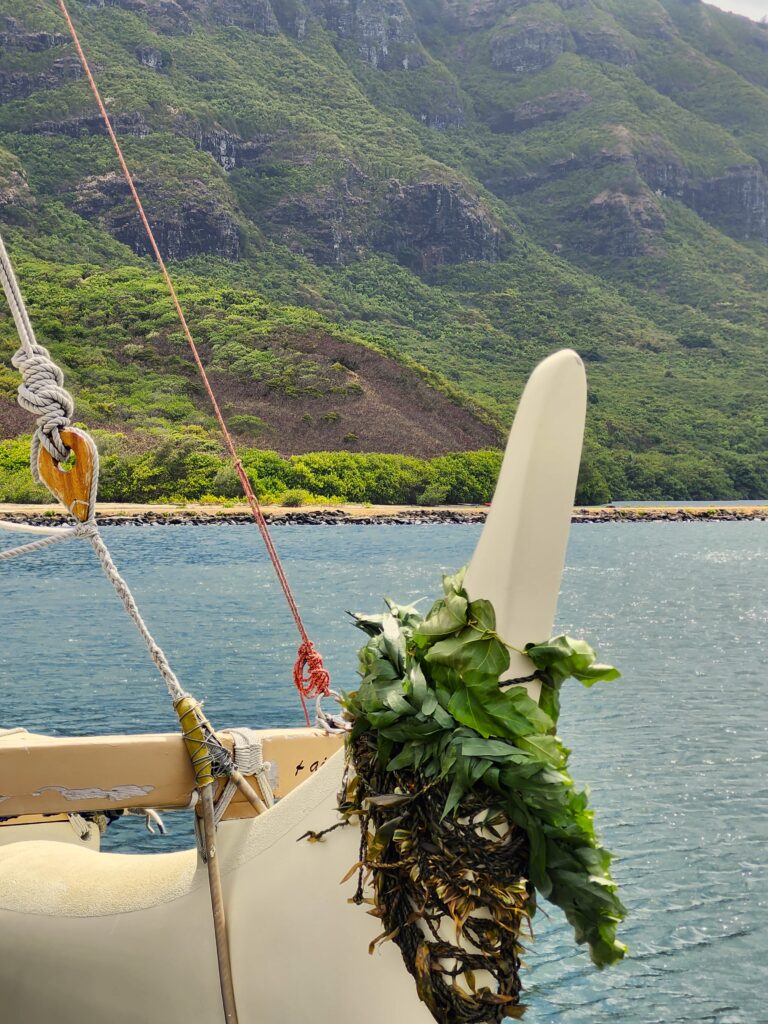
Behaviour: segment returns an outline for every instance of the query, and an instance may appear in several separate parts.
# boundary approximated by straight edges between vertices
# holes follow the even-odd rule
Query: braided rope
[[[84,532],[95,551],[104,572],[143,639],[152,660],[166,684],[166,688],[174,705],[186,694],[162,649],[152,636],[141,615],[129,587],[117,569],[109,551],[100,534],[94,519],[90,518],[84,526]]]
[[[74,410],[74,401],[71,395],[64,387],[64,377],[62,369],[54,363],[45,347],[35,343],[30,354],[26,347],[20,348],[11,359],[12,364],[22,375],[22,382],[18,389],[18,402],[21,407],[37,417],[37,428],[34,434],[30,454],[31,469],[34,477],[38,483],[42,482],[39,475],[38,464],[39,451],[41,444],[57,462],[65,461],[70,451],[60,437],[60,431],[70,426]]]
[[[38,460],[40,445],[44,447],[56,462],[65,461],[70,452],[60,437],[60,431],[70,426],[74,408],[73,398],[65,388],[63,372],[52,360],[46,348],[38,344],[9,255],[0,236],[0,279],[22,344],[12,358],[12,365],[19,370],[23,379],[18,391],[18,399],[20,406],[37,417],[37,427],[34,433],[30,455],[32,474],[39,484]]]
[[[0,551],[0,561],[6,560],[40,550],[62,541],[85,535],[90,524],[84,523],[71,528],[66,528],[55,534],[36,541],[12,548]]]

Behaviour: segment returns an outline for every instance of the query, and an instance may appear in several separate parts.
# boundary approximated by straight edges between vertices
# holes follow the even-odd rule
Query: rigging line
[[[311,724],[305,697],[328,693],[331,678],[323,666],[321,656],[308,636],[281,561],[272,540],[265,517],[238,454],[206,372],[171,278],[153,232],[84,51],[64,0],[55,0],[66,22],[76,50],[145,230],[153,253],[166,284],[183,331],[203,383],[246,498],[271,560],[302,641],[294,670],[294,682],[300,697],[307,725]]]
[[[0,278],[17,330],[22,346],[28,357],[33,355],[36,342],[34,331],[14,272],[13,266],[3,240],[0,235]]]

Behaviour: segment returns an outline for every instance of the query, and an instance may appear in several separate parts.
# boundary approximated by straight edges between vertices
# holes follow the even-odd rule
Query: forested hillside
[[[288,456],[320,451],[360,453],[333,463],[362,467],[366,452],[427,458],[499,446],[526,374],[545,353],[570,344],[587,360],[590,386],[588,439],[580,499],[768,496],[768,28],[691,0],[73,0],[70,6],[158,236],[180,283],[184,303],[239,443]],[[215,454],[214,426],[55,0],[0,0],[0,227],[15,258],[40,336],[64,366],[82,419],[95,427],[112,461],[112,491],[145,496],[141,466],[173,477],[168,493],[193,497],[232,489],[226,474],[162,461],[168,451]],[[16,409],[12,321],[0,318],[0,437],[28,433],[30,418]],[[0,501],[31,494],[19,443],[0,444]],[[414,497],[427,501],[456,495],[439,484],[439,470],[426,474]],[[345,498],[345,477],[309,482],[309,490]]]

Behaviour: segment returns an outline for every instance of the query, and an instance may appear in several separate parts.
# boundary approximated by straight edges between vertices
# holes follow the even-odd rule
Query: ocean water
[[[622,680],[587,690],[569,683],[559,730],[572,751],[571,766],[577,782],[589,785],[600,831],[617,856],[615,872],[631,914],[621,934],[633,952],[618,968],[596,972],[557,911],[542,905],[526,974],[527,1024],[768,1024],[768,522],[580,525],[573,528],[556,627],[587,638],[624,672]],[[135,528],[126,526],[103,531],[151,626],[187,688],[203,698],[213,723],[224,725],[302,724],[301,713],[290,682],[296,634],[253,528],[224,526]],[[163,686],[86,545],[71,543],[0,566],[0,725],[67,734],[176,728]],[[479,527],[447,525],[422,527],[281,527],[274,533],[308,625],[340,689],[354,686],[358,634],[347,621],[345,610],[378,610],[383,594],[404,601],[437,594],[440,574],[464,563],[471,554]],[[173,814],[168,838],[149,837],[136,819],[112,825],[106,840],[110,849],[168,850],[189,843],[185,820]]]

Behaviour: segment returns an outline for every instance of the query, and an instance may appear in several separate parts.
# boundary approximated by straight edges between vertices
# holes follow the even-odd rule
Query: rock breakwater
[[[480,523],[485,521],[488,509],[471,507],[435,508],[395,508],[389,510],[380,506],[375,509],[318,508],[276,509],[265,510],[265,518],[270,525],[424,525]],[[768,506],[738,506],[622,508],[608,507],[576,507],[572,517],[572,523],[700,522],[766,520],[768,516]],[[152,509],[123,506],[120,510],[99,515],[99,522],[101,526],[214,525],[244,525],[252,522],[251,513],[245,510],[214,507],[203,510],[198,506],[191,509],[159,507]],[[8,522],[42,526],[68,525],[71,520],[62,513],[47,508],[38,512],[31,508],[0,507],[0,519]]]

